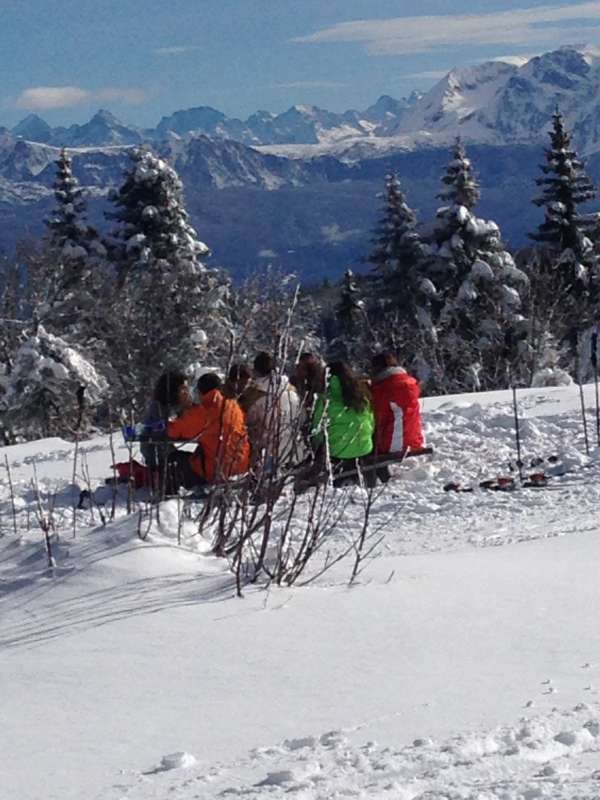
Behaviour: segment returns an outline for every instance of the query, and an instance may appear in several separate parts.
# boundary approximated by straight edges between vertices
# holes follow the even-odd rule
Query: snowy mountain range
[[[480,214],[497,220],[508,243],[519,246],[538,221],[539,212],[526,200],[532,196],[552,114],[558,105],[597,185],[600,181],[600,49],[568,46],[521,63],[487,62],[452,70],[428,92],[399,101],[385,95],[364,111],[331,112],[311,106],[295,106],[280,115],[260,111],[241,121],[206,106],[178,111],[161,119],[155,129],[143,129],[123,123],[108,111],[100,111],[85,124],[53,128],[37,115],[29,115],[11,130],[0,128],[0,246],[10,249],[19,237],[41,234],[43,219],[52,203],[51,189],[59,146],[69,147],[77,177],[88,189],[91,219],[102,226],[107,191],[120,183],[130,147],[147,141],[173,164],[183,179],[192,220],[219,260],[239,274],[269,259],[304,276],[336,275],[369,252],[371,231],[379,210],[376,197],[389,170],[398,171],[411,204],[423,220],[435,212],[439,180],[448,158],[447,147],[458,134],[465,140],[483,186]]]
[[[352,110],[342,113],[335,113],[312,106],[295,105],[281,115],[259,110],[245,121],[227,116],[214,108],[203,106],[177,111],[171,115],[163,117],[155,129],[144,129],[122,123],[110,111],[100,110],[86,124],[52,128],[38,114],[30,114],[9,131],[3,128],[5,133],[31,141],[58,146],[75,147],[129,145],[199,134],[222,139],[229,139],[249,145],[286,144],[316,144],[329,141],[334,142],[354,137],[383,136],[396,127],[404,116],[417,104],[421,96],[414,92],[408,99],[398,100],[383,95],[374,105],[362,112]]]
[[[52,128],[36,114],[29,115],[10,131],[3,130],[13,136],[40,143],[78,148],[137,144],[145,141],[158,142],[171,138],[184,138],[199,134],[220,139],[230,139],[251,146],[293,146],[312,146],[314,151],[300,149],[295,155],[327,151],[335,155],[344,154],[358,141],[367,140],[375,153],[380,153],[383,138],[387,149],[445,145],[459,134],[468,142],[500,145],[540,142],[555,107],[560,108],[574,132],[577,145],[584,155],[600,149],[600,50],[586,46],[567,46],[533,58],[521,64],[493,61],[454,69],[425,94],[414,93],[408,98],[397,100],[385,95],[364,111],[349,110],[338,114],[315,106],[297,105],[280,114],[260,110],[244,120],[229,117],[214,108],[203,106],[178,111],[161,119],[155,129],[144,129],[123,123],[108,111],[101,110],[86,124]]]

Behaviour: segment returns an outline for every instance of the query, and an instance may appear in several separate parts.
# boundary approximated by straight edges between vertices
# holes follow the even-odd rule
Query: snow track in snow
[[[442,741],[425,738],[416,739],[411,745],[397,749],[382,746],[374,742],[355,744],[356,732],[339,730],[285,740],[277,745],[254,749],[247,758],[229,763],[208,765],[195,764],[188,754],[179,754],[178,771],[163,775],[164,767],[147,771],[137,776],[130,775],[116,792],[109,790],[97,800],[156,800],[170,796],[179,800],[241,797],[249,799],[296,797],[305,800],[330,800],[334,798],[392,798],[396,800],[534,800],[541,798],[568,800],[591,799],[600,795],[600,706],[582,703],[567,711],[555,711],[543,716],[524,716],[515,724],[481,732],[461,734]]]

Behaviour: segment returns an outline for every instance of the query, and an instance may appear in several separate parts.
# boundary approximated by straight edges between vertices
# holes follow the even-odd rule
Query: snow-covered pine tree
[[[2,391],[2,377],[10,374],[14,357],[20,341],[22,331],[26,325],[26,301],[22,271],[18,262],[1,256],[0,261],[0,395]]]
[[[51,435],[70,436],[78,426],[81,408],[77,394],[83,389],[83,399],[87,407],[92,407],[101,402],[107,391],[107,383],[91,363],[68,345],[66,341],[47,332],[40,324],[36,331],[25,338],[15,355],[11,372],[6,381],[5,391],[0,400],[3,420],[15,435],[30,439]]]
[[[597,319],[600,296],[600,279],[598,257],[592,240],[598,225],[598,214],[581,214],[579,207],[595,198],[596,191],[571,143],[571,137],[565,126],[562,114],[557,110],[553,116],[553,126],[549,133],[551,145],[546,151],[546,163],[540,167],[544,175],[536,181],[543,191],[532,201],[544,209],[544,222],[529,237],[538,243],[538,258],[529,260],[535,267],[530,274],[532,290],[532,306],[537,324],[543,334],[552,332],[560,342],[569,344],[571,359],[575,357],[579,335]]]
[[[131,163],[121,187],[112,197],[115,207],[109,218],[117,221],[112,255],[117,264],[120,301],[120,314],[111,356],[121,382],[125,399],[139,407],[144,401],[156,376],[167,367],[186,367],[207,351],[207,347],[229,346],[226,334],[228,285],[216,272],[205,267],[201,259],[209,255],[209,248],[198,239],[184,206],[182,184],[175,170],[165,161],[146,148],[132,151]]]
[[[480,188],[474,173],[471,162],[467,157],[465,148],[459,136],[455,142],[452,152],[453,156],[447,167],[445,175],[441,179],[443,187],[438,196],[451,209],[457,207],[463,207],[472,212],[480,198]]]
[[[329,305],[329,309],[322,319],[321,328],[325,349],[331,359],[344,358],[363,368],[367,366],[369,354],[374,344],[368,318],[364,284],[366,280],[361,276],[356,276],[351,269],[347,269],[342,280],[338,285],[336,295]]]
[[[38,262],[39,269],[36,280],[39,299],[38,312],[40,319],[55,332],[79,339],[88,339],[91,331],[97,328],[97,316],[98,296],[101,291],[104,278],[102,270],[106,256],[106,250],[97,232],[87,221],[82,189],[73,173],[71,160],[63,147],[57,162],[57,175],[53,185],[55,201],[55,207],[46,222],[47,230],[43,251]]]
[[[496,388],[506,384],[509,366],[513,372],[520,368],[521,345],[507,349],[506,342],[522,342],[526,332],[526,323],[521,313],[521,293],[527,291],[528,283],[526,275],[516,267],[511,255],[504,249],[498,224],[477,218],[473,210],[480,197],[480,190],[462,143],[458,140],[453,150],[452,159],[442,180],[444,187],[439,197],[447,203],[438,212],[431,236],[432,256],[429,268],[443,301],[438,323],[439,359],[443,367],[443,384],[439,388],[448,391],[471,389]]]
[[[422,379],[427,378],[431,368],[426,367],[432,356],[431,348],[436,338],[431,305],[437,294],[435,287],[427,275],[426,266],[430,253],[430,248],[422,242],[417,229],[417,218],[415,212],[409,207],[397,176],[393,174],[386,177],[383,214],[373,236],[374,250],[366,260],[373,265],[369,303],[369,312],[372,328],[376,331],[380,347],[398,352],[404,364],[415,370]]]
[[[597,225],[597,215],[584,215],[579,213],[578,207],[595,198],[597,192],[591,181],[584,171],[584,166],[571,144],[571,137],[565,127],[561,113],[557,110],[553,116],[553,127],[550,133],[551,147],[546,150],[546,164],[541,166],[543,177],[538,178],[536,182],[542,189],[542,193],[532,201],[544,209],[545,219],[536,232],[530,234],[530,238],[544,245],[558,255],[571,248],[577,256],[584,255],[588,248],[584,240],[587,233],[593,230]],[[564,285],[577,281],[579,276],[563,275],[562,280]]]

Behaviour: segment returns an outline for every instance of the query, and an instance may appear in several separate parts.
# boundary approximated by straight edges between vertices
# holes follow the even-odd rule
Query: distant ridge
[[[294,158],[328,153],[347,157],[359,142],[360,158],[365,157],[370,146],[374,156],[386,151],[445,145],[460,135],[468,143],[491,144],[535,143],[542,140],[554,109],[558,105],[575,135],[575,143],[584,156],[600,149],[600,50],[591,46],[568,45],[518,64],[495,60],[453,69],[425,94],[415,93],[399,101],[385,94],[364,111],[331,112],[311,105],[296,105],[279,115],[259,110],[245,120],[231,118],[209,105],[180,110],[162,118],[156,128],[144,129],[123,123],[108,111],[99,111],[87,124],[52,128],[38,115],[30,114],[10,131],[12,135],[36,142],[57,146],[80,147],[128,145],[201,135],[237,141],[250,146],[288,149],[276,151]]]

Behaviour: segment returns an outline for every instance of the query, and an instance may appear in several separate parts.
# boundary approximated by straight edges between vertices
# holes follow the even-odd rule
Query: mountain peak
[[[90,120],[90,124],[97,123],[101,123],[110,126],[121,126],[123,123],[111,112],[105,109],[99,109]]]
[[[165,134],[168,132],[172,132],[182,135],[195,131],[211,134],[216,131],[217,126],[221,125],[226,118],[223,113],[209,106],[197,106],[191,108],[177,111],[169,116],[163,116],[158,125],[157,130],[159,134]]]
[[[33,141],[46,142],[50,141],[52,134],[52,128],[41,117],[34,113],[30,113],[14,127],[11,131],[13,135],[22,137]]]
[[[287,113],[295,113],[299,114],[303,116],[314,116],[319,110],[316,106],[312,105],[302,104],[296,104],[291,106]]]
[[[18,125],[31,124],[33,123],[40,124],[40,123],[46,125],[47,123],[37,114],[32,112],[28,114],[25,118],[18,123]]]

